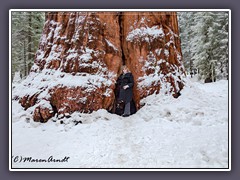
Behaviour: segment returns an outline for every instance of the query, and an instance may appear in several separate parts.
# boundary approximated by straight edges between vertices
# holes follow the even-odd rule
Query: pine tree
[[[217,34],[216,39],[218,40],[216,43],[216,47],[218,47],[214,49],[213,52],[218,58],[217,64],[217,68],[218,70],[216,75],[218,79],[228,79],[228,52],[229,50],[228,45],[229,47],[228,38],[228,12],[219,12],[218,15],[219,23],[218,21],[219,26],[217,32]]]
[[[179,23],[180,31],[181,42],[183,58],[184,66],[188,73],[192,74],[193,72],[193,62],[191,50],[191,40],[193,36],[193,30],[192,32],[191,27],[194,24],[193,19],[194,12],[178,12]]]
[[[209,79],[212,81],[216,79],[224,79],[228,78],[228,12],[179,12],[180,34],[182,42],[182,49],[186,67],[189,68],[190,72],[192,71],[191,62],[193,62],[195,68],[199,69],[199,79]]]
[[[22,72],[21,73],[21,77],[26,77],[29,72],[34,60],[34,55],[38,46],[38,44],[42,31],[42,29],[44,21],[44,13],[42,12],[12,12],[12,66],[12,78],[14,74],[14,73],[18,71]]]
[[[199,75],[201,79],[211,78],[215,74],[214,63],[213,55],[212,50],[212,44],[211,40],[213,37],[212,29],[213,17],[211,16],[211,12],[198,12],[194,18],[195,23],[197,24],[191,28],[194,30],[193,47],[193,57],[195,65],[199,70]]]

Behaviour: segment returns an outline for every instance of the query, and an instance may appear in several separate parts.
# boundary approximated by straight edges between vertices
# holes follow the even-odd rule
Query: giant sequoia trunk
[[[114,92],[116,80],[120,74],[121,65],[125,64],[129,67],[134,77],[134,100],[138,110],[140,107],[140,100],[145,97],[161,90],[168,92],[172,92],[176,98],[183,87],[183,78],[184,70],[182,64],[182,58],[176,13],[172,12],[52,12],[46,14],[46,21],[34,64],[29,75],[22,85],[27,89],[17,96],[19,96],[21,105],[27,109],[31,107],[34,114],[34,120],[45,122],[57,113],[59,117],[68,115],[76,111],[88,113],[102,108],[109,110],[113,108],[115,97]]]

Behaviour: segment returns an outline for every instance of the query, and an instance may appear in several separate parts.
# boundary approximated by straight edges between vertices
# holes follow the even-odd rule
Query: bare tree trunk
[[[160,92],[160,90],[164,89],[172,92],[175,97],[179,95],[184,83],[183,79],[185,74],[182,61],[182,55],[178,29],[177,16],[175,12],[124,12],[120,13],[116,12],[50,12],[46,14],[46,22],[44,28],[42,37],[32,71],[38,72],[41,77],[42,69],[46,70],[51,69],[51,73],[58,71],[62,72],[61,77],[64,83],[64,78],[70,76],[77,78],[79,83],[75,87],[62,84],[58,87],[42,87],[38,83],[39,92],[48,92],[49,96],[43,100],[48,101],[52,105],[52,110],[38,106],[35,111],[34,118],[36,121],[47,120],[56,113],[64,115],[77,111],[84,112],[90,112],[100,109],[112,110],[114,104],[115,96],[114,92],[116,80],[120,74],[121,65],[125,64],[130,69],[134,77],[134,85],[133,89],[134,99],[138,110],[140,107],[140,100],[149,95]],[[21,99],[21,104],[26,108],[32,106],[37,102],[38,96],[37,92],[32,96],[26,96]],[[87,77],[93,77],[102,83],[94,85],[94,81],[86,86],[80,83]]]
[[[23,66],[24,72],[24,77],[28,76],[27,75],[27,63],[26,50],[26,43],[24,39],[23,42],[24,40],[23,45],[23,54],[24,68]]]
[[[27,74],[29,74],[30,68],[28,67],[31,67],[31,62],[33,58],[32,53],[33,53],[32,50],[32,29],[31,31],[32,25],[32,13],[30,12],[28,12],[28,44],[27,42],[28,50],[28,55],[27,70]]]

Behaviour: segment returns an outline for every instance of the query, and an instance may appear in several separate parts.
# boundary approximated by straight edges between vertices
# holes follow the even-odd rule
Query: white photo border
[[[10,9],[9,12],[9,171],[231,171],[231,9]],[[29,12],[27,11],[36,12],[79,12],[83,11],[90,12],[94,11],[95,12],[112,12],[116,11],[127,12],[160,12],[158,11],[165,12],[194,12],[192,11],[201,12],[207,11],[212,12],[228,12],[229,16],[229,34],[228,32],[229,38],[229,59],[228,72],[229,76],[228,85],[228,168],[118,168],[61,168],[12,168],[12,88],[11,75],[12,71],[11,48],[11,43],[12,41],[11,34],[12,12]]]

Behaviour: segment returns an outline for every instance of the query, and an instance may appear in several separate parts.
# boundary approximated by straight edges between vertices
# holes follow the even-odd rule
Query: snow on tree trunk
[[[145,97],[154,93],[154,92],[159,93],[160,89],[165,89],[166,92],[172,92],[175,97],[177,97],[180,91],[183,87],[183,79],[184,69],[182,63],[182,56],[180,44],[177,16],[175,12],[124,12],[123,27],[124,34],[123,49],[125,56],[127,65],[133,74],[135,82],[134,91],[134,97],[138,110],[140,107],[140,100]]]
[[[89,113],[100,108],[111,110],[113,106],[115,98],[114,92],[116,80],[120,74],[121,65],[126,64],[133,73],[135,85],[134,86],[134,100],[138,110],[140,107],[140,100],[145,97],[167,87],[167,92],[172,92],[176,98],[179,92],[183,87],[183,77],[184,72],[182,64],[182,57],[178,32],[178,27],[176,13],[170,12],[125,12],[121,13],[117,12],[50,12],[46,14],[46,20],[34,64],[29,75],[18,88],[24,91],[14,91],[13,94],[19,98],[22,106],[31,110],[35,121],[45,122],[57,113],[58,117],[67,116],[75,111]]]

